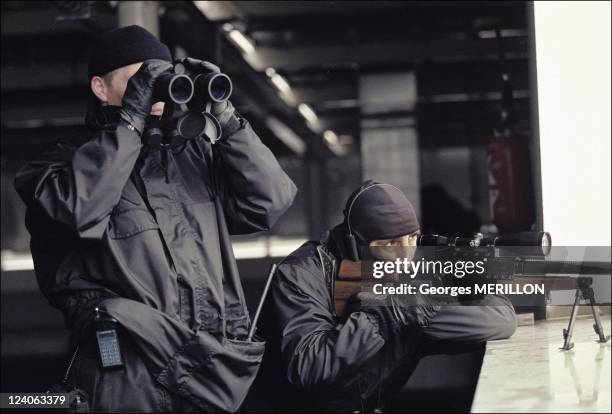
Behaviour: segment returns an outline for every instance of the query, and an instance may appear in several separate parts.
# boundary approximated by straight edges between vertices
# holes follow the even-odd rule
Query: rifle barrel
[[[584,261],[558,261],[536,260],[528,260],[523,262],[519,263],[516,274],[523,275],[530,275],[539,276],[547,274],[558,275],[610,275],[612,271],[611,262]]]

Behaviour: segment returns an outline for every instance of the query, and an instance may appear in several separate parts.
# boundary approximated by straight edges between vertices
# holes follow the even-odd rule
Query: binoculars
[[[171,116],[175,119],[169,131],[164,134],[161,127],[157,125],[145,131],[147,141],[154,147],[164,148],[162,147],[174,148],[186,140],[192,140],[205,136],[213,143],[220,139],[222,134],[221,126],[216,118],[210,112],[212,104],[225,102],[231,95],[233,86],[230,78],[225,73],[202,73],[188,71],[184,64],[179,62],[174,65],[173,69],[159,75],[154,86],[154,102],[164,101],[167,105],[164,117]],[[162,123],[167,125],[168,121]]]
[[[154,95],[156,101],[171,102],[177,104],[188,104],[193,100],[192,104],[187,106],[191,109],[201,109],[195,104],[209,102],[225,102],[231,95],[233,87],[230,77],[223,73],[189,73],[186,68],[182,63],[176,63],[172,71],[165,72],[158,77],[156,81]]]

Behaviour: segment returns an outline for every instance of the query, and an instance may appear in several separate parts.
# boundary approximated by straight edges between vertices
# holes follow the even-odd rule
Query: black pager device
[[[95,311],[94,326],[98,349],[98,353],[100,366],[104,369],[110,369],[119,368],[124,366],[119,340],[117,328],[117,320],[109,316],[102,315],[100,309],[96,308]]]

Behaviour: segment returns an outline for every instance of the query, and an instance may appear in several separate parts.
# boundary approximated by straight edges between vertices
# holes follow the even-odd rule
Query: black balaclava
[[[357,259],[353,256],[348,234],[352,234],[356,242],[357,248],[367,246],[372,240],[391,239],[413,233],[420,229],[418,219],[411,203],[400,189],[390,184],[367,180],[349,196],[344,211],[344,221],[333,228],[330,233],[332,242],[330,247],[335,255],[342,259],[346,258]]]
[[[352,193],[348,200],[344,212],[346,230],[351,232],[359,243],[363,245],[368,244],[374,240],[391,239],[416,232],[420,227],[415,211],[411,203],[400,189],[390,184],[368,180]]]

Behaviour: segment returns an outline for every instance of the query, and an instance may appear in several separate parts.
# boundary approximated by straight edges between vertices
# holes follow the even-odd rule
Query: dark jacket
[[[76,147],[60,145],[24,166],[17,174],[15,187],[27,205],[27,226],[31,234],[31,249],[40,288],[52,305],[62,310],[75,342],[82,343],[73,372],[75,382],[90,394],[90,406],[99,411],[182,411],[192,408],[214,411],[234,411],[239,407],[256,373],[263,354],[264,343],[244,341],[250,321],[230,241],[230,234],[245,234],[269,229],[291,204],[297,189],[281,168],[272,153],[260,140],[247,121],[241,120],[225,139],[212,146],[205,140],[191,141],[182,153],[169,155],[166,179],[160,152],[143,148],[139,134],[118,119],[112,108],[106,108],[92,138]],[[126,367],[120,370],[102,372],[96,362],[90,329],[94,306],[99,306],[119,322]]]
[[[248,400],[254,410],[279,411],[369,411],[383,406],[383,397],[387,390],[407,380],[396,368],[423,353],[419,347],[426,341],[448,341],[460,345],[481,344],[489,340],[506,338],[512,335],[516,327],[516,317],[509,299],[499,296],[487,296],[476,306],[444,306],[440,303],[421,298],[418,305],[411,307],[413,326],[400,330],[394,335],[385,340],[378,320],[367,312],[353,312],[343,318],[336,315],[330,286],[337,270],[330,275],[330,268],[338,269],[345,250],[337,229],[322,241],[326,252],[331,253],[335,266],[323,266],[324,260],[318,250],[322,243],[313,241],[307,242],[280,263],[262,314],[260,331],[267,343],[263,364]]]

